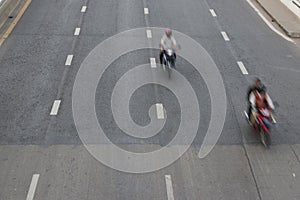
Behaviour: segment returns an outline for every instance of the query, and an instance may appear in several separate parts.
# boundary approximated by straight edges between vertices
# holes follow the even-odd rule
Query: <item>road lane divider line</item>
[[[66,66],[70,66],[72,63],[73,57],[72,53],[71,55],[68,55],[65,63]]]
[[[76,28],[74,32],[74,35],[77,36],[80,34],[80,28]]]
[[[52,106],[52,108],[50,114],[51,115],[57,115],[58,113],[59,108],[60,106],[61,100],[55,100]]]
[[[238,61],[237,63],[240,69],[245,76],[246,74],[247,76],[248,72],[246,68],[243,63],[244,62]]]
[[[173,186],[172,185],[171,175],[165,175],[166,188],[167,192],[167,199],[170,200],[174,200]]]
[[[29,6],[32,0],[27,0],[19,12],[16,17],[5,32],[3,36],[1,37],[0,41],[0,45],[1,47],[6,38],[8,38],[11,33],[25,12],[26,10]]]
[[[151,30],[146,30],[147,38],[152,38],[152,34]]]
[[[87,6],[82,6],[81,11],[82,13],[86,12]]]
[[[163,104],[159,103],[157,103],[156,106],[157,115],[157,119],[164,119],[164,111]]]
[[[276,29],[264,16],[255,6],[250,0],[247,0],[248,3],[260,17],[267,25],[269,28],[282,37],[286,40],[295,44],[296,44],[296,42]]]
[[[26,200],[33,200],[35,193],[37,185],[39,178],[40,175],[38,174],[34,174],[32,177],[31,183],[29,189],[29,191],[28,191]]]
[[[217,17],[216,13],[215,13],[214,9],[210,9],[211,14],[213,17]]]
[[[222,31],[221,33],[225,41],[230,41],[230,40],[226,32]]]
[[[144,13],[145,15],[149,14],[149,9],[148,8],[144,8]]]
[[[151,69],[152,68],[156,68],[156,59],[154,58],[150,58]]]

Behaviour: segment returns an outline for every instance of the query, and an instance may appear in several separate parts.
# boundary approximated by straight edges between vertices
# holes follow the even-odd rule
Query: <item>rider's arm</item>
[[[250,100],[250,95],[254,90],[253,86],[250,86],[248,89],[246,98],[249,103]]]
[[[273,111],[275,108],[275,107],[269,95],[267,93],[266,96],[266,100],[268,104],[268,105]]]
[[[175,39],[172,35],[171,38],[175,51],[176,49],[177,51],[177,44]]]
[[[249,96],[249,101],[253,107],[254,106],[256,105],[256,98],[253,92],[251,92]]]
[[[160,45],[161,50],[164,50],[165,48],[165,41],[166,37],[164,34],[161,39],[161,45],[160,43],[161,47]]]

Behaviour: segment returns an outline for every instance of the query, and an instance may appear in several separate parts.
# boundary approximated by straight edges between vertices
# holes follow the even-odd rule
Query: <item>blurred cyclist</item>
[[[250,101],[250,96],[251,94],[256,92],[256,90],[259,94],[263,88],[264,88],[266,87],[262,84],[260,79],[259,78],[255,78],[254,83],[254,84],[249,87],[247,92],[247,96],[248,108],[247,116],[249,120],[250,121],[252,107],[250,106],[252,105]]]
[[[162,36],[160,46],[161,50],[160,55],[160,64],[162,64],[163,59],[163,55],[165,52],[165,50],[170,49],[174,49],[175,52],[177,49],[176,41],[174,37],[172,35],[172,30],[169,28],[167,28],[164,35]],[[176,55],[174,52],[174,56],[176,60]]]

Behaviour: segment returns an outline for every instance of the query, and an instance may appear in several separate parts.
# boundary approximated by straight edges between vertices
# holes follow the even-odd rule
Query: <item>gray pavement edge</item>
[[[14,12],[16,8],[21,7],[19,6],[23,4],[27,1],[25,0],[4,0],[0,5],[0,29],[2,28],[5,23],[6,23],[9,18],[10,15]]]
[[[282,3],[279,1],[260,0],[256,0],[256,1],[263,9],[283,30],[289,37],[296,38],[300,38],[300,19],[293,13]]]

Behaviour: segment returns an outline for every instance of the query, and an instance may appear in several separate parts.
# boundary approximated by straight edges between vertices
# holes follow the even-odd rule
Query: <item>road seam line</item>
[[[156,68],[156,59],[154,58],[150,58],[151,69],[152,68]]]
[[[213,17],[217,17],[216,13],[215,13],[214,9],[210,9],[211,14]]]
[[[157,119],[164,119],[164,111],[163,104],[159,103],[157,103],[156,106],[157,115]]]
[[[80,28],[77,27],[74,32],[74,35],[77,36],[80,34]]]
[[[222,31],[221,32],[221,33],[225,41],[230,41],[230,40],[226,32]]]
[[[69,56],[68,54],[65,64],[66,66],[70,66],[72,63],[73,56],[71,53]]]
[[[35,193],[35,192],[39,178],[40,175],[39,174],[35,174],[32,176],[31,185],[30,183],[29,191],[28,191],[26,200],[33,200]]]
[[[149,14],[149,9],[148,8],[144,8],[144,13],[145,15]]]
[[[61,100],[55,100],[52,106],[52,108],[50,114],[51,115],[57,115],[58,113],[59,108],[60,106]]]
[[[247,76],[248,72],[246,68],[243,63],[244,62],[238,61],[237,63],[240,69],[245,76],[246,74]]]
[[[174,200],[173,186],[172,185],[171,175],[165,175],[165,179],[167,192],[167,199],[170,200]]]

